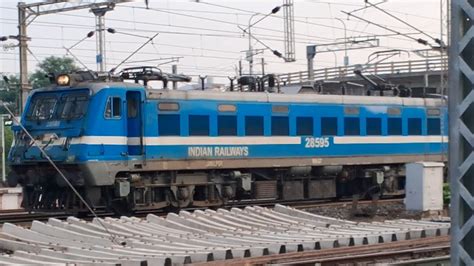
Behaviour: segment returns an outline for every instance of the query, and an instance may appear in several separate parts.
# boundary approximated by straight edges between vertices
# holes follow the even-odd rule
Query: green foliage
[[[37,66],[38,70],[33,73],[30,78],[30,82],[32,83],[34,89],[48,86],[51,84],[47,75],[51,73],[55,74],[55,75],[64,73],[68,73],[79,69],[72,58],[66,57],[61,57],[51,56],[46,58],[41,62]]]
[[[5,126],[5,144],[6,154],[8,154],[10,150],[13,140],[13,132],[11,128],[11,126]]]
[[[1,79],[0,84],[0,100],[4,102],[9,104],[10,109],[14,112],[17,112],[17,105],[19,93],[19,86],[18,88],[19,81],[19,77],[12,75],[8,77],[8,83]],[[11,147],[13,140],[13,133],[10,126],[5,126],[5,157],[7,157]],[[0,108],[0,114],[7,114],[7,112],[2,105]],[[8,165],[6,170],[7,174],[9,170]],[[0,130],[0,142],[2,136]],[[0,172],[2,165],[0,160]],[[1,155],[1,145],[0,147],[0,157]]]
[[[449,183],[444,183],[443,186],[443,200],[444,204],[449,204],[450,202],[451,196],[450,192],[450,188]]]
[[[10,126],[5,126],[5,159],[7,159],[13,140],[13,131],[12,131]],[[6,166],[6,173],[10,172],[9,171],[9,168],[7,164]],[[1,174],[1,166],[2,168],[1,160],[1,156],[0,159],[0,176]],[[0,156],[1,154],[1,146],[0,148]],[[0,135],[0,139],[1,141],[1,137]]]
[[[3,80],[3,77],[0,81],[0,101],[2,101],[9,104],[9,105],[12,110],[12,111],[17,112],[17,107],[19,92],[19,79],[16,75],[11,75],[7,77],[9,81],[8,83]],[[0,113],[5,115],[6,111],[7,110],[4,110],[3,106],[0,106]]]

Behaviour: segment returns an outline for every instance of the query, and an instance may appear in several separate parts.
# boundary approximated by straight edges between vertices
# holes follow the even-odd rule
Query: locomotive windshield
[[[87,92],[75,92],[73,93],[65,93],[61,94],[53,93],[41,93],[34,96],[32,100],[26,116],[27,119],[36,121],[45,120],[69,120],[82,118],[86,111],[88,102],[88,96]]]
[[[57,103],[57,98],[54,96],[43,95],[45,96],[38,96],[34,97],[30,105],[30,107],[27,114],[27,118],[30,120],[47,120],[51,119],[54,113],[55,107]]]
[[[87,106],[88,100],[87,94],[83,93],[79,94],[68,95],[62,96],[59,104],[57,113],[58,119],[65,119],[67,120],[72,119],[76,119],[80,118],[84,115]]]

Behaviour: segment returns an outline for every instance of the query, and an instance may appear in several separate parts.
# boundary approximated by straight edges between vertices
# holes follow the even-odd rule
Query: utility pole
[[[284,34],[285,50],[284,48],[285,57],[284,55],[285,62],[292,62],[296,61],[295,50],[295,41],[294,18],[294,5],[293,0],[284,0]]]
[[[105,72],[106,70],[105,35],[105,13],[114,9],[115,4],[111,3],[111,4],[105,7],[91,8],[91,12],[95,15],[96,21],[96,33],[97,31],[96,40],[96,48],[97,56],[96,54],[97,71],[101,72]]]
[[[265,74],[265,60],[262,56],[261,60],[261,64],[262,74],[263,77]]]
[[[97,33],[96,44],[96,50],[97,54],[95,60],[97,64],[97,71],[102,72],[106,72],[107,64],[105,60],[106,59],[105,54],[105,13],[114,10],[115,5],[116,4],[112,3],[104,7],[97,7],[91,8],[91,12],[95,15],[95,29]]]
[[[32,88],[29,82],[28,77],[28,64],[27,59],[28,47],[27,40],[28,42],[27,31],[27,20],[26,9],[22,7],[26,4],[23,2],[19,2],[17,6],[18,6],[18,20],[19,24],[18,27],[19,31],[18,36],[19,48],[20,70],[20,80],[19,78],[20,85],[20,89],[19,112],[21,114],[26,102],[28,95]]]

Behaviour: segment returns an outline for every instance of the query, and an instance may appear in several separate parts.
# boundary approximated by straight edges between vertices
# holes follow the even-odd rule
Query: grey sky
[[[135,61],[178,56],[182,56],[178,64],[179,71],[193,75],[206,74],[210,76],[223,76],[234,75],[238,60],[242,59],[246,73],[248,65],[243,51],[248,48],[248,41],[236,24],[246,25],[252,12],[268,13],[273,7],[283,4],[281,0],[229,1],[203,0],[199,3],[187,0],[179,1],[149,0],[151,10],[145,10],[143,2],[120,4],[114,10],[106,15],[106,25],[120,31],[147,36],[152,36],[156,31],[160,33],[153,45],[149,45],[129,61]],[[340,10],[349,11],[364,6],[364,0],[295,0],[296,53],[297,61],[293,63],[285,63],[267,51],[262,55],[257,55],[255,69],[260,72],[259,60],[263,56],[267,62],[266,71],[277,73],[292,72],[306,69],[305,49],[306,44],[318,44],[334,42],[343,38],[344,34],[342,23],[334,18],[343,19],[347,26],[347,36],[364,36],[376,34],[385,34],[389,32],[352,18],[348,19]],[[38,60],[50,55],[62,56],[67,52],[62,47],[69,47],[94,29],[94,17],[88,10],[38,17],[28,28],[28,34],[32,39],[29,46]],[[379,6],[436,38],[440,37],[440,0],[391,0]],[[107,69],[112,68],[147,39],[115,34],[107,34]],[[252,30],[254,34],[271,47],[283,52],[283,12],[279,11],[277,18],[269,17],[261,22]],[[364,63],[370,53],[378,50],[397,49],[413,50],[427,48],[406,37],[398,36],[380,38],[380,48],[349,51],[350,63]],[[17,34],[17,1],[0,0],[0,36]],[[368,9],[355,14],[364,18],[390,27],[399,32],[412,33],[416,31],[374,9]],[[91,38],[76,47],[72,52],[91,69],[96,69],[95,60],[95,38]],[[14,48],[0,50],[0,72],[11,74],[18,72],[18,50]],[[343,64],[343,52],[318,54],[315,60],[315,68],[330,67]],[[32,55],[29,59],[30,71],[34,69],[37,63]],[[128,65],[153,65],[162,61],[134,63]],[[166,71],[170,71],[170,64],[159,66]],[[391,58],[391,60],[406,60],[406,56]],[[412,53],[409,59],[421,59]],[[255,48],[264,48],[259,44],[254,42]],[[429,39],[421,34],[413,36]],[[13,40],[1,44],[15,44]],[[229,8],[218,7],[213,4],[221,5]]]

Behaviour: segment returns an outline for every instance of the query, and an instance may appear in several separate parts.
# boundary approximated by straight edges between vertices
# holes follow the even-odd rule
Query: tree
[[[12,75],[11,75],[7,77],[5,76],[0,82],[0,101],[7,103],[12,110],[13,112],[17,112],[17,106],[19,94],[19,80],[18,76]],[[0,106],[0,114],[7,114],[6,110],[4,110],[3,106]]]
[[[4,127],[5,131],[5,156],[7,157],[11,148],[11,147],[13,140],[13,132],[11,128],[11,126],[6,126]],[[7,174],[10,170],[10,169],[7,164],[6,168],[6,172]],[[0,157],[0,170],[1,172],[1,159]],[[0,148],[0,155],[1,157],[1,146]],[[1,141],[1,137],[0,135],[0,139]],[[1,134],[1,130],[0,132]]]
[[[30,78],[30,82],[32,83],[34,89],[47,86],[51,84],[49,79],[47,75],[49,74],[53,74],[55,75],[79,70],[79,67],[75,63],[73,59],[68,57],[61,57],[51,56],[46,58],[37,65],[38,70],[33,73]]]
[[[5,102],[14,113],[18,113],[18,107],[17,102],[18,104],[19,88],[19,80],[18,76],[12,75],[1,79],[0,84],[0,101]],[[13,140],[13,133],[10,126],[5,126],[5,155],[7,156],[10,150]],[[0,114],[8,114],[3,105],[0,108]],[[7,165],[6,170],[7,174],[10,170]],[[1,155],[1,146],[0,148],[0,157]],[[0,172],[1,170],[1,162],[0,164]],[[0,134],[0,141],[2,136]]]

